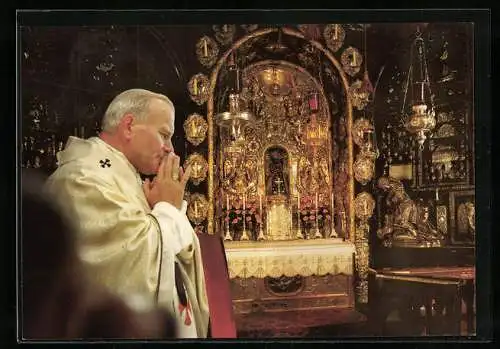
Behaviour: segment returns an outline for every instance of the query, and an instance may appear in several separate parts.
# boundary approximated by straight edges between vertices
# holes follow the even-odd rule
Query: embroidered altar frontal
[[[317,240],[253,242],[226,242],[226,254],[231,282],[231,288],[234,310],[236,314],[255,312],[259,311],[272,312],[291,310],[303,310],[315,308],[353,307],[353,298],[352,283],[354,246],[350,243],[337,240],[321,239]]]

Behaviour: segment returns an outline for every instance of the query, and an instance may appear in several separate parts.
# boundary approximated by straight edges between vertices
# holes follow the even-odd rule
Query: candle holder
[[[257,238],[258,241],[262,241],[266,239],[263,231],[263,223],[262,221],[259,225],[259,232]]]
[[[331,201],[331,222],[330,220],[331,227],[331,231],[329,237],[330,238],[338,238],[338,235],[335,229],[335,218],[334,201],[333,194],[332,192]]]
[[[226,223],[226,230],[224,238],[224,241],[231,241],[233,240],[230,230],[230,226],[229,228],[230,224],[229,219],[228,220]]]
[[[314,237],[315,239],[322,238],[323,238],[323,236],[320,231],[319,228],[318,221],[316,220],[315,228],[315,232]]]
[[[242,241],[248,241],[249,239],[248,231],[247,231],[245,227],[244,226],[242,233],[242,235],[240,239]]]
[[[335,229],[335,223],[332,215],[331,227],[331,231],[329,237],[332,238],[338,238],[338,234]]]
[[[320,231],[319,228],[318,215],[319,211],[318,206],[319,208],[318,201],[318,193],[316,193],[315,208],[316,206],[315,219],[315,232],[314,237],[315,239],[319,238],[323,238],[323,236]]]
[[[296,231],[296,239],[304,239],[304,237],[302,233],[301,223],[300,218],[300,211],[297,216],[298,216],[298,221]]]
[[[246,229],[246,210],[243,210],[243,228],[242,235],[240,239],[242,241],[248,241],[250,239],[248,233],[248,231]]]

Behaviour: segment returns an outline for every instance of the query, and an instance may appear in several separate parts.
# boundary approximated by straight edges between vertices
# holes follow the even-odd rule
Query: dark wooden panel
[[[475,252],[473,247],[453,247],[431,248],[386,248],[380,247],[373,251],[372,260],[372,265],[375,269],[388,267],[397,268],[418,267],[441,266],[470,266],[475,265]]]

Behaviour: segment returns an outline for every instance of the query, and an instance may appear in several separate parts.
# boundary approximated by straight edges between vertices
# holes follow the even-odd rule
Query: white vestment
[[[184,201],[181,210],[166,202],[160,202],[151,210],[144,194],[140,176],[123,154],[97,137],[85,140],[70,136],[64,150],[58,154],[58,169],[51,175],[46,184],[46,189],[59,200],[77,224],[79,254],[90,276],[136,306],[144,301],[157,304],[176,316],[178,327],[178,337],[183,338],[205,338],[207,334],[209,315],[199,241],[186,215],[186,202]],[[175,282],[175,261],[177,261],[188,302],[187,306],[181,306]]]

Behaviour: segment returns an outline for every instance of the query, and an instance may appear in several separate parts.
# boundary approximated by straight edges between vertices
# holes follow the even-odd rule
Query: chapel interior
[[[474,335],[476,323],[475,277],[474,74],[474,27],[472,23],[433,23],[369,23],[262,25],[247,24],[124,26],[28,26],[20,28],[20,70],[21,166],[50,174],[57,166],[56,155],[70,135],[87,138],[98,134],[100,121],[109,101],[119,92],[136,86],[165,94],[174,102],[176,111],[174,147],[185,166],[191,166],[192,174],[186,190],[187,215],[198,234],[218,236],[224,245],[233,319],[238,338],[399,336]],[[222,263],[209,268],[226,268]]]

